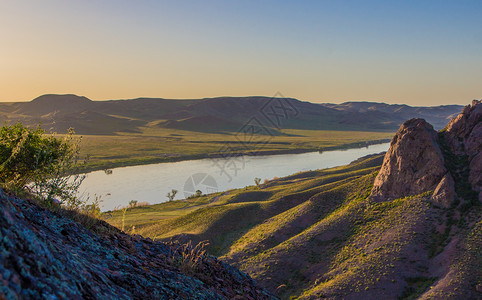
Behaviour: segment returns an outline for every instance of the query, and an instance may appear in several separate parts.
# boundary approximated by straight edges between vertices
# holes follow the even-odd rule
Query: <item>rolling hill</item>
[[[279,129],[324,130],[395,131],[404,120],[416,117],[423,118],[438,128],[442,128],[453,115],[463,108],[457,105],[430,107],[412,107],[405,105],[390,105],[382,103],[358,102],[349,102],[341,104],[322,104],[305,102],[290,98],[248,97],[225,97],[184,100],[177,100],[157,98],[142,98],[122,100],[93,101],[85,97],[73,95],[54,95],[50,94],[41,96],[29,102],[0,103],[0,122],[11,122],[20,121],[28,125],[40,124],[49,131],[64,132],[66,128],[73,127],[77,133],[94,135],[103,134],[114,134],[122,132],[139,132],[141,128],[156,126],[167,128],[204,132],[235,132],[254,118],[263,126],[277,134]]]

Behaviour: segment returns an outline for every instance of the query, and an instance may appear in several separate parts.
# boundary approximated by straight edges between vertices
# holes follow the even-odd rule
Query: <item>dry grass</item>
[[[200,241],[197,245],[193,246],[191,241],[183,244],[176,241],[171,241],[166,243],[173,249],[173,256],[176,260],[172,264],[181,269],[183,273],[190,275],[195,274],[203,263],[208,257],[206,253],[206,247],[210,244],[206,241]]]

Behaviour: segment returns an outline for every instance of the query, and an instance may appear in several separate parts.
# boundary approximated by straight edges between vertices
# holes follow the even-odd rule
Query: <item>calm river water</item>
[[[89,172],[80,189],[86,195],[95,196],[101,196],[102,201],[101,206],[103,211],[111,210],[118,207],[125,206],[132,200],[153,204],[168,201],[166,194],[174,189],[179,191],[174,199],[182,199],[192,194],[197,190],[207,193],[243,187],[254,184],[254,179],[259,177],[262,181],[276,177],[281,177],[304,171],[328,168],[347,164],[360,157],[385,151],[389,148],[389,143],[385,143],[356,149],[327,151],[322,153],[316,152],[297,154],[259,156],[245,156],[241,158],[225,160],[215,159],[205,159],[117,168],[112,169],[112,174],[107,174],[103,171]]]

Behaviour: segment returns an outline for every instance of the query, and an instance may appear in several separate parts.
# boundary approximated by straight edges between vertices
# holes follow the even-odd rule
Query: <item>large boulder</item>
[[[442,179],[446,175],[447,171],[444,165],[444,158],[437,142],[437,133],[432,126],[422,119],[412,119],[403,123],[391,142],[390,148],[385,155],[383,163],[379,173],[376,178],[371,193],[371,198],[377,201],[385,201],[407,196],[420,194],[427,191],[434,191]]]

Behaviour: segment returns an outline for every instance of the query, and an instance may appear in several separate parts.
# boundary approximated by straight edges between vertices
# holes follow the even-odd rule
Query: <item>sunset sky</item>
[[[482,99],[482,1],[276,1],[206,1],[104,0],[89,1],[65,0],[1,0],[0,5],[0,101],[27,101],[46,93],[75,94],[98,100],[144,97],[183,98],[260,95],[271,96],[278,92],[285,96],[315,102],[373,101],[414,105],[467,104],[473,99]]]

